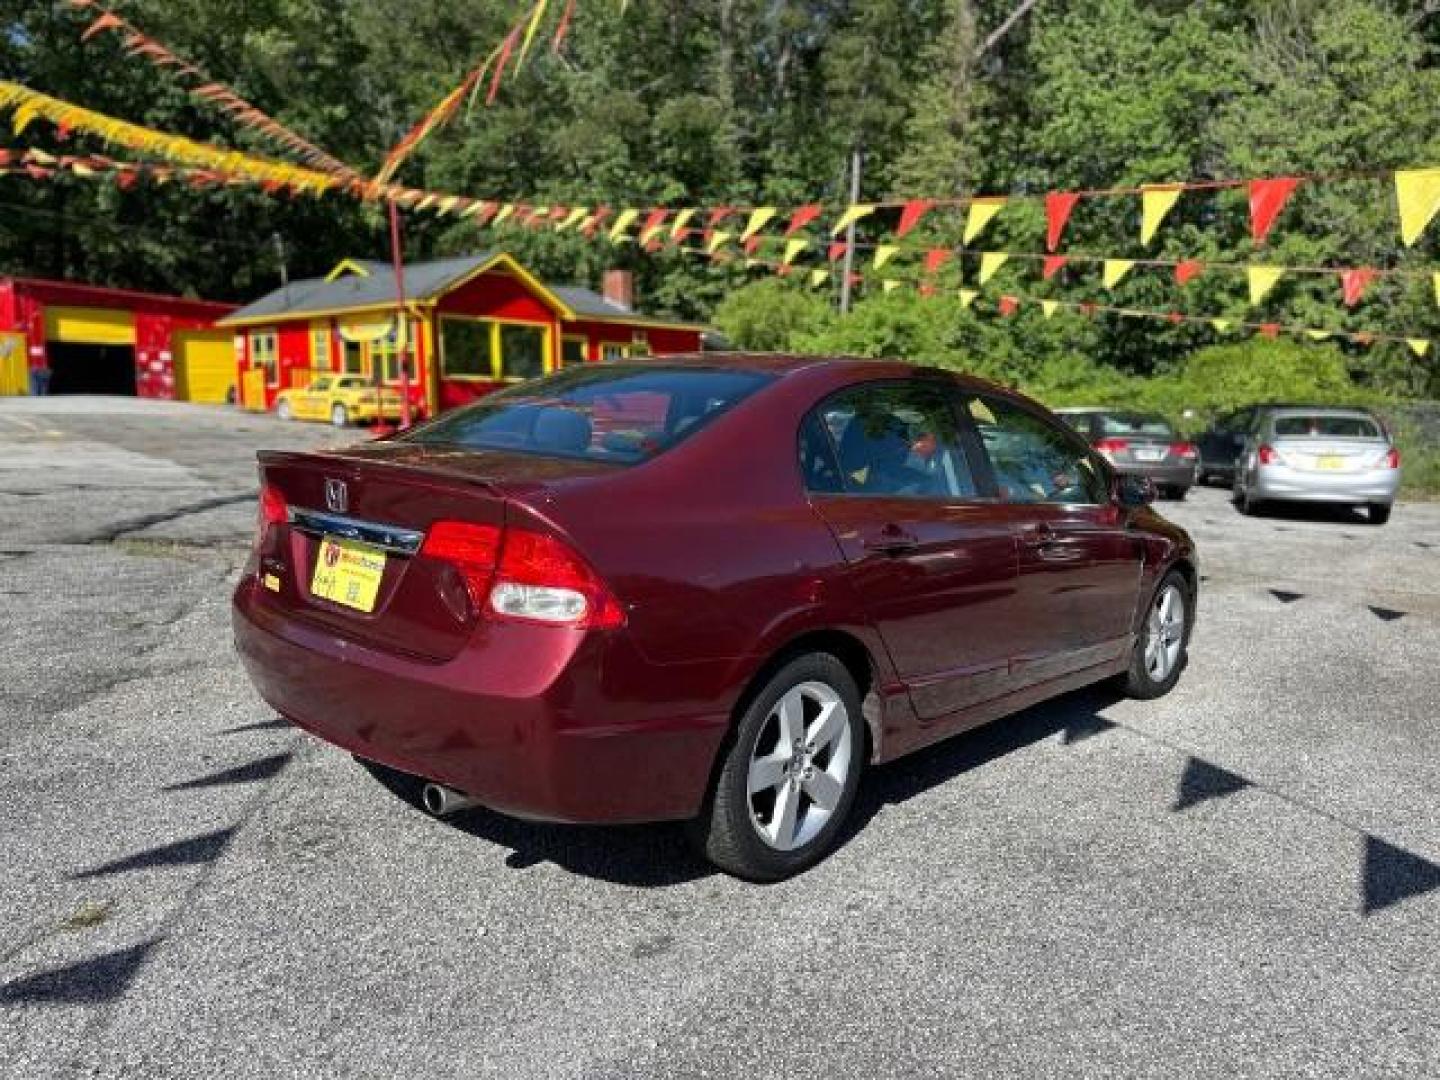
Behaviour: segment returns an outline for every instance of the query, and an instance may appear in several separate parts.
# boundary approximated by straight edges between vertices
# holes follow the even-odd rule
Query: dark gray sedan
[[[1091,443],[1095,450],[1109,461],[1118,473],[1142,476],[1152,480],[1163,497],[1182,500],[1196,481],[1198,450],[1192,443],[1181,438],[1170,423],[1159,414],[1100,408],[1063,408],[1054,411]]]

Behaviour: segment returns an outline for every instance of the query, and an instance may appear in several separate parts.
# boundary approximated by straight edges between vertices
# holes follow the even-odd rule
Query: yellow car
[[[402,412],[402,398],[398,389],[387,387],[378,390],[368,378],[362,375],[327,375],[314,378],[306,387],[283,390],[277,397],[274,407],[276,415],[283,420],[291,419],[328,421],[339,428],[353,422],[374,421],[382,416],[387,420],[399,420]]]

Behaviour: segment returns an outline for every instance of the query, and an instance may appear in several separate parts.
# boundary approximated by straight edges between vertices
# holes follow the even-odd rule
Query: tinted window
[[[1383,437],[1378,425],[1368,418],[1355,416],[1314,414],[1310,415],[1286,415],[1275,417],[1274,426],[1276,437],[1318,437],[1379,439]]]
[[[950,397],[939,387],[895,384],[869,384],[847,390],[827,400],[818,410],[820,424],[833,443],[843,491],[853,494],[951,499],[974,497],[978,492],[961,444]]]
[[[1106,480],[1085,446],[1072,434],[1003,399],[977,395],[968,399],[969,412],[977,424],[1001,497],[1011,502],[1081,504],[1099,504],[1108,500]]]
[[[655,456],[772,380],[770,376],[754,372],[695,368],[617,366],[577,368],[490,395],[472,405],[447,414],[400,437],[407,441],[456,445],[474,449],[510,450],[554,456],[632,463]]]
[[[808,414],[801,426],[798,448],[800,468],[806,490],[817,493],[841,493],[844,489],[833,445],[817,412]]]
[[[1104,436],[1151,435],[1162,437],[1172,437],[1176,434],[1171,424],[1163,418],[1158,416],[1132,413],[1107,413],[1098,415],[1098,435]]]

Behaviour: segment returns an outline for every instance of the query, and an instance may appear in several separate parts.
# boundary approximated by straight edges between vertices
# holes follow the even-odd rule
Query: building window
[[[631,346],[625,343],[605,342],[601,346],[601,362],[617,362],[628,358],[631,354]]]
[[[382,372],[382,378],[385,383],[399,383],[401,379],[399,355],[400,351],[391,336],[369,345],[372,368],[378,363]],[[417,325],[412,319],[409,323],[408,341],[405,349],[406,359],[406,376],[411,383],[416,382],[416,369],[415,365],[418,331]]]
[[[277,337],[273,331],[252,331],[250,335],[250,347],[251,367],[265,370],[265,381],[268,386],[278,386],[279,382]]]
[[[366,374],[366,369],[363,347],[360,343],[346,340],[343,342],[342,371],[348,374]]]
[[[311,336],[311,366],[316,371],[332,371],[331,352],[331,334],[328,325],[312,327]]]
[[[651,355],[651,351],[647,335],[641,331],[636,331],[633,337],[632,342],[630,356],[647,356]]]
[[[566,367],[582,364],[586,361],[588,346],[587,337],[566,335],[562,340],[562,365]]]
[[[523,380],[543,375],[547,367],[549,326],[541,324],[517,323],[478,319],[444,318],[441,322],[440,344],[442,373],[448,378],[492,380]]]

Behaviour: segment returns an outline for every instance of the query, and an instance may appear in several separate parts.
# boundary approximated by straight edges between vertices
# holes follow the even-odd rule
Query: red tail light
[[[1198,457],[1198,450],[1196,446],[1188,442],[1178,442],[1171,445],[1170,452],[1184,459],[1192,460]]]
[[[453,521],[439,521],[434,523],[428,532],[421,550],[421,555],[450,563],[460,571],[472,600],[477,609],[483,610],[495,570],[501,539],[501,527]]]
[[[1383,467],[1394,469],[1399,469],[1401,462],[1400,456],[1397,448],[1392,447],[1388,451],[1383,460]]]
[[[1267,444],[1262,444],[1259,448],[1257,452],[1258,461],[1260,465],[1280,464],[1283,460],[1279,452]]]
[[[420,554],[450,563],[460,570],[475,606],[493,618],[586,628],[606,628],[624,625],[624,612],[602,580],[574,550],[553,535],[528,530],[441,520],[430,528]]]
[[[1094,443],[1097,453],[1108,456],[1128,450],[1129,446],[1128,440],[1121,438],[1101,438]]]
[[[279,490],[270,484],[262,484],[259,501],[257,522],[256,545],[260,544],[271,526],[287,522],[289,514],[286,500]]]

